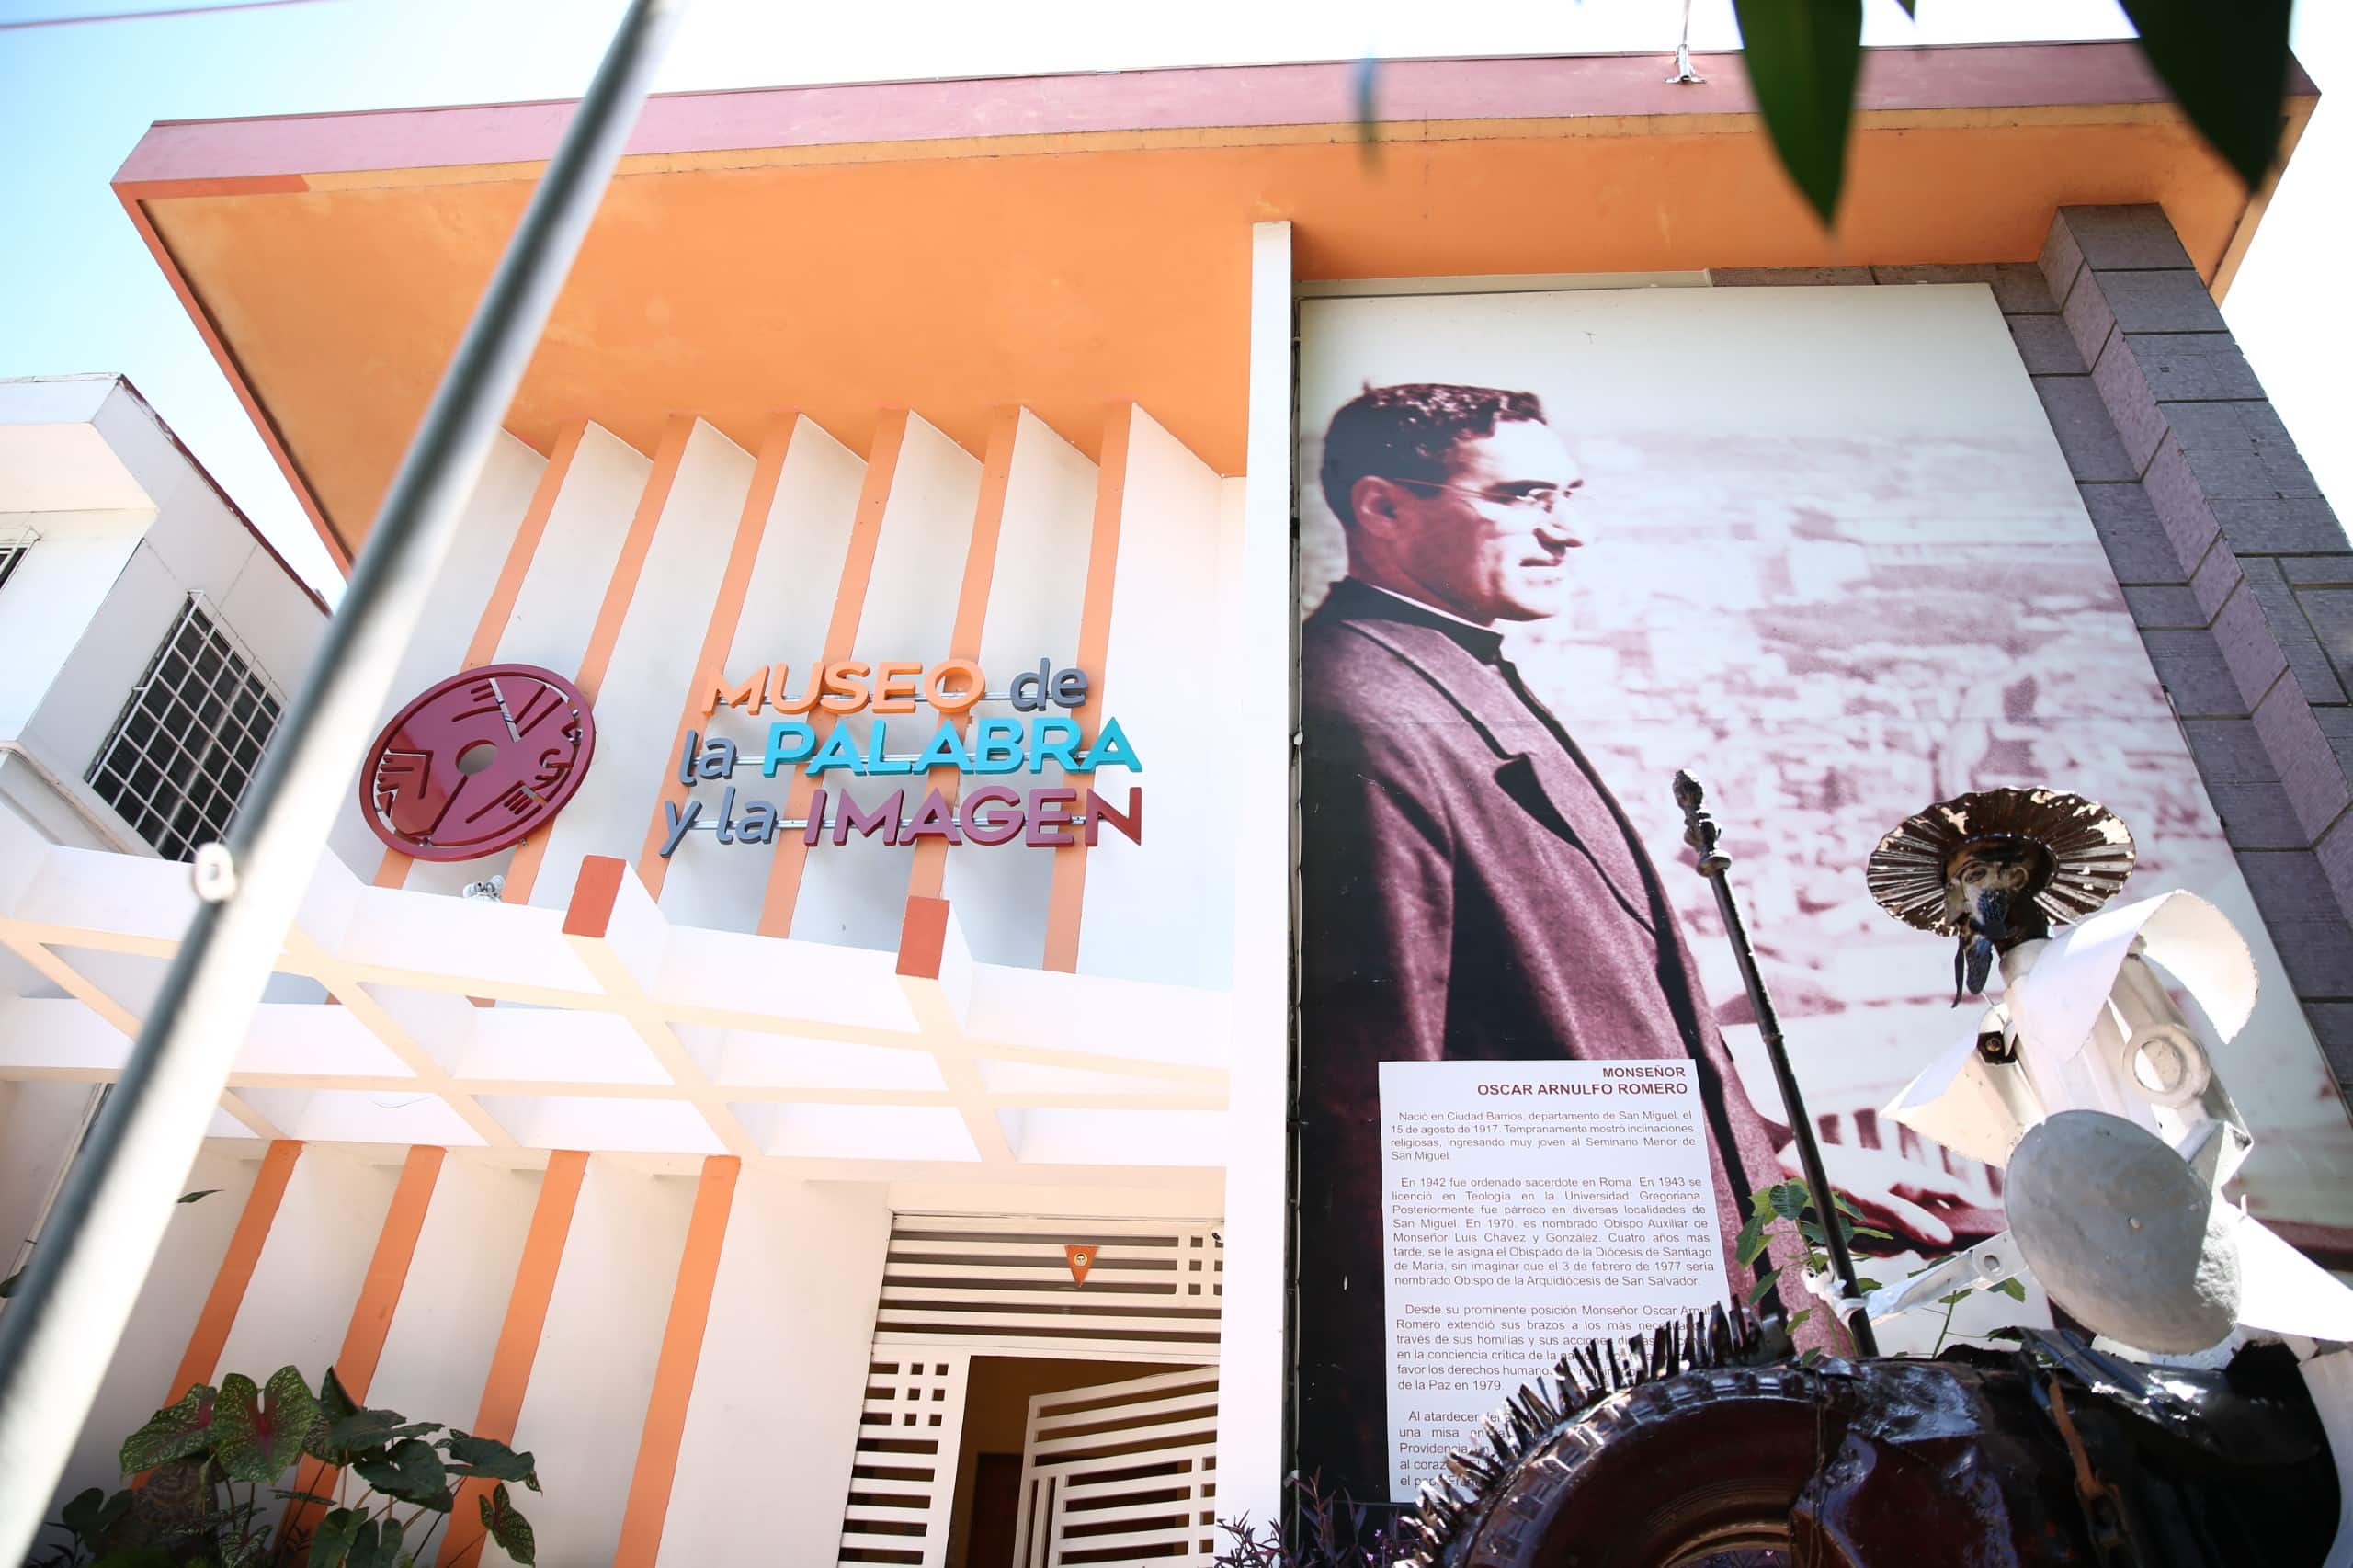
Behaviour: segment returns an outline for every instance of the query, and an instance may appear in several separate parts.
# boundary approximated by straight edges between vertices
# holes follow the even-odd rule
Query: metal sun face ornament
[[[1965,995],[1982,994],[1996,957],[2022,942],[2048,937],[2052,926],[2079,921],[2106,904],[2123,887],[2134,862],[2131,835],[2120,819],[2097,802],[2063,791],[2005,788],[1965,794],[1914,814],[1883,837],[1868,862],[1867,881],[1874,898],[1893,915],[1916,928],[1956,937],[1954,1006]]]
[[[437,684],[408,703],[380,733],[369,751],[358,785],[362,815],[387,846],[420,859],[451,861],[479,858],[514,845],[552,819],[581,785],[593,755],[596,731],[587,700],[572,683],[546,669],[517,663],[471,669]]]

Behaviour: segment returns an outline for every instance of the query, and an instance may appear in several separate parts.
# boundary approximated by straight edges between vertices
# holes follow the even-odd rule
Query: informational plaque
[[[1689,1062],[1381,1062],[1391,1496],[1404,1502],[1512,1392],[1586,1340],[1644,1333],[1665,1319],[1723,1303],[1727,1291],[1699,1089]]]

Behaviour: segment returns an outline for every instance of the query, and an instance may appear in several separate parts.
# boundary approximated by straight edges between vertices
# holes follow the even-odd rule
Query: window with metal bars
[[[40,536],[29,528],[0,528],[0,587],[5,587],[11,576]]]
[[[191,594],[131,694],[87,774],[87,780],[148,844],[167,858],[191,860],[196,847],[222,837],[280,716],[282,697],[197,596]]]

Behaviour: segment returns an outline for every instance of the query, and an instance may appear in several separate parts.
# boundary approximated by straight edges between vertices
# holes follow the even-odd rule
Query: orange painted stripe
[[[499,644],[587,426],[586,419],[563,423],[494,585],[459,665],[459,672],[494,661]],[[375,887],[403,887],[414,858],[388,847],[372,881]]]
[[[218,1363],[303,1145],[298,1141],[278,1140],[267,1145],[259,1171],[164,1403],[174,1403],[192,1386],[212,1382]]]
[[[703,699],[725,673],[724,664],[734,640],[759,549],[798,418],[793,412],[773,414],[761,437],[753,477],[667,758],[678,758],[688,733],[703,723]],[[669,861],[659,853],[665,833],[665,805],[682,805],[689,787],[679,781],[675,765],[665,765],[662,790],[654,809],[637,864],[641,881],[654,898],[659,900]]]
[[[609,663],[657,528],[678,473],[696,420],[692,415],[672,415],[665,424],[648,478],[611,575],[574,683],[592,705]],[[506,872],[502,898],[506,903],[527,903],[546,852],[550,829],[543,828],[517,846]]]
[[[550,1155],[472,1432],[508,1443],[514,1436],[583,1180],[587,1154],[578,1151],[558,1151]],[[491,1490],[485,1482],[462,1483],[437,1563],[442,1568],[452,1568],[482,1541],[485,1534],[475,1500]]]
[[[293,460],[274,420],[263,410],[241,365],[228,348],[210,316],[189,286],[177,261],[154,227],[145,209],[143,197],[150,192],[160,194],[165,182],[145,182],[118,187],[119,200],[237,396],[290,485],[336,568],[348,575],[354,553],[324,515],[305,475]],[[299,176],[267,176],[254,187],[267,191],[308,190],[307,182]]]
[[[651,1568],[655,1563],[672,1493],[682,1439],[741,1162],[736,1156],[718,1155],[704,1160],[663,1339],[615,1557],[613,1568]]]
[[[460,669],[493,662],[574,459],[583,441],[588,422],[585,418],[567,421],[561,426],[524,517],[512,541],[499,576],[483,607],[465,653]]]
[[[992,585],[1020,411],[1017,406],[993,414],[986,437],[981,485],[950,641],[949,656],[977,660]],[[915,846],[908,888],[910,898],[936,898],[942,894],[948,846],[944,838],[927,835]],[[930,768],[927,785],[956,800],[961,777],[953,767]],[[959,727],[969,733],[970,717]]]
[[[1117,558],[1134,406],[1119,405],[1110,411],[1104,434],[1089,558],[1083,600],[1077,665],[1090,675],[1088,699],[1074,716],[1091,738],[1095,716],[1105,710],[1104,668],[1110,630]],[[1077,960],[1085,881],[1086,846],[1076,844],[1053,851],[1043,964],[1048,971],[1074,972]]]
[[[910,418],[905,409],[885,409],[879,416],[874,442],[870,452],[841,578],[820,658],[823,662],[846,658],[852,648],[872,573],[882,522]],[[789,936],[808,847],[799,834],[787,834],[776,844],[757,931],[766,936]],[[816,784],[804,772],[795,772],[784,816],[805,820]],[[814,713],[810,717],[823,733],[826,727]]]
[[[338,1381],[354,1400],[364,1403],[405,1283],[446,1152],[442,1147],[420,1145],[411,1148],[380,1232],[342,1346],[334,1364]],[[340,1469],[306,1458],[299,1471],[295,1491],[333,1496]],[[286,1528],[307,1532],[324,1511],[324,1506],[290,1501]]]

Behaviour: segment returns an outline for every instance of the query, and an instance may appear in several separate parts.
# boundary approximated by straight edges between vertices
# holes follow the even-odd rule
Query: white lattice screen
[[[992,1218],[902,1213],[893,1219],[839,1562],[940,1568],[946,1560],[971,1360],[977,1355],[1170,1362],[1213,1392],[1201,1443],[1213,1445],[1215,1370],[1222,1285],[1222,1254],[1214,1222]],[[1076,1244],[1091,1254],[1086,1280],[1075,1280],[1065,1249]],[[1214,1459],[1203,1459],[1192,1484],[1207,1484]]]
[[[1111,1358],[1200,1360],[1216,1355],[1222,1290],[1222,1249],[1211,1222],[1067,1221],[901,1214],[894,1219],[877,1324],[877,1344],[918,1344],[1017,1348],[1049,1346]],[[1090,1245],[1096,1254],[1083,1285],[1074,1278],[1064,1249],[1074,1244]]]
[[[1030,1402],[1025,1438],[1015,1568],[1113,1568],[1114,1564],[1209,1565],[1215,1558],[1216,1439],[1219,1370],[1213,1366],[1034,1396]]]
[[[960,1351],[934,1357],[884,1359],[879,1350],[870,1369],[841,1545],[840,1562],[936,1566],[943,1562],[954,1493],[970,1357]]]

